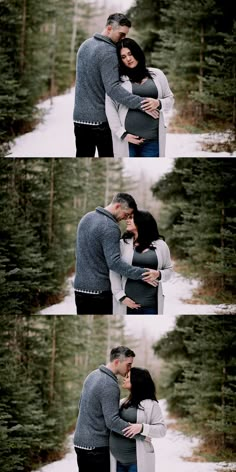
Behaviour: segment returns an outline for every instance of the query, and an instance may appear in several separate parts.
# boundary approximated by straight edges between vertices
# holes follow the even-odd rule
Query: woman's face
[[[133,215],[131,215],[128,219],[127,217],[126,223],[126,227],[127,231],[133,232],[137,232],[137,227],[134,222]]]
[[[135,68],[138,64],[138,62],[134,57],[131,52],[129,48],[122,48],[120,52],[121,57],[122,61],[126,67],[131,68]]]
[[[127,377],[124,377],[122,386],[123,386],[124,389],[131,390],[130,372],[128,372],[129,373],[125,376]]]

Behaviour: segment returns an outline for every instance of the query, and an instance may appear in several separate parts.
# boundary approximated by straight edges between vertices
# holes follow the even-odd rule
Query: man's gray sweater
[[[144,269],[132,266],[121,260],[120,255],[120,240],[121,234],[120,229],[113,215],[102,207],[98,207],[95,211],[86,214],[81,220],[78,226],[77,235],[76,260],[76,274],[74,284],[75,289],[95,291],[95,290],[106,291],[111,290],[109,275],[109,270],[112,270],[128,278],[136,280],[141,279]]]
[[[119,81],[118,60],[116,49],[116,45],[107,37],[97,33],[92,37],[85,41],[80,47],[77,54],[76,75],[75,100],[73,119],[75,121],[106,122],[107,118],[105,112],[105,92],[113,99],[131,109],[139,109],[143,98],[134,95],[124,90]]]
[[[123,429],[128,426],[128,423],[121,419],[119,415],[119,408],[120,392],[117,379],[110,369],[105,366],[101,366],[89,374],[84,383],[80,400],[79,413],[74,438],[74,445],[82,447],[109,447],[109,434],[111,430],[121,434]]]

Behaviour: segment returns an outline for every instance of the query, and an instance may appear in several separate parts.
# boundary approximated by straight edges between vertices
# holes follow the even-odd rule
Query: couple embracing
[[[79,412],[74,439],[74,444],[77,457],[79,472],[91,472],[95,471],[110,472],[155,472],[155,458],[151,438],[160,438],[166,435],[166,429],[159,404],[156,398],[155,386],[150,374],[146,369],[132,367],[135,354],[130,348],[119,346],[111,350],[109,362],[89,374],[84,383],[80,399]],[[120,392],[118,384],[117,375],[123,376],[123,388],[128,391],[128,396],[120,401]]]
[[[105,207],[97,207],[95,211],[90,212],[83,216],[78,225],[76,251],[76,274],[74,284],[76,306],[78,315],[95,314],[143,314],[148,315],[163,314],[164,306],[164,300],[163,283],[169,280],[172,274],[172,266],[169,249],[163,237],[159,233],[156,221],[150,212],[138,209],[135,200],[129,193],[116,193],[110,204]],[[119,224],[121,220],[126,220],[126,230],[121,238]]]
[[[170,89],[166,76],[160,69],[147,67],[144,54],[140,46],[132,39],[126,37],[131,26],[130,20],[124,15],[116,12],[108,17],[104,30],[100,33],[95,33],[93,37],[88,39],[80,46],[77,57],[74,113],[73,115],[77,157],[94,157],[97,147],[99,157],[165,157],[165,112],[169,111],[173,105],[173,95]]]

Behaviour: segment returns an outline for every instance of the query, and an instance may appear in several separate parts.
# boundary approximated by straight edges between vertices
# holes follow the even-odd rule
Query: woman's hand
[[[125,437],[129,438],[133,438],[136,435],[140,433],[143,427],[143,425],[141,424],[135,423],[137,424],[132,424],[129,426],[123,429],[122,432],[123,432]]]
[[[134,301],[128,297],[127,297],[121,302],[125,305],[132,309],[135,309],[141,307],[141,306],[142,305],[138,304]]]
[[[157,110],[157,109],[160,105],[160,103],[158,99],[151,98],[147,98],[143,100],[142,101],[141,109],[144,111],[152,111]]]
[[[139,137],[140,136],[136,136],[128,133],[124,139],[124,141],[125,141],[138,145],[142,144],[144,141],[144,139]]]

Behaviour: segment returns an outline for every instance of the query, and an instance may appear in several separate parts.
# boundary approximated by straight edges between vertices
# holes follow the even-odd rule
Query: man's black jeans
[[[76,157],[95,157],[96,146],[98,148],[98,157],[114,157],[113,150],[112,138],[110,129],[108,124],[109,123],[105,122],[99,125],[88,125],[84,124],[74,123],[74,129],[76,144]]]
[[[75,299],[77,310],[77,314],[85,315],[90,314],[105,314],[112,315],[112,291],[105,291],[100,294],[89,294],[75,291]]]
[[[79,472],[110,472],[110,458],[109,447],[101,447],[90,450],[81,449],[76,447],[75,449],[77,456],[77,463],[79,468]]]

